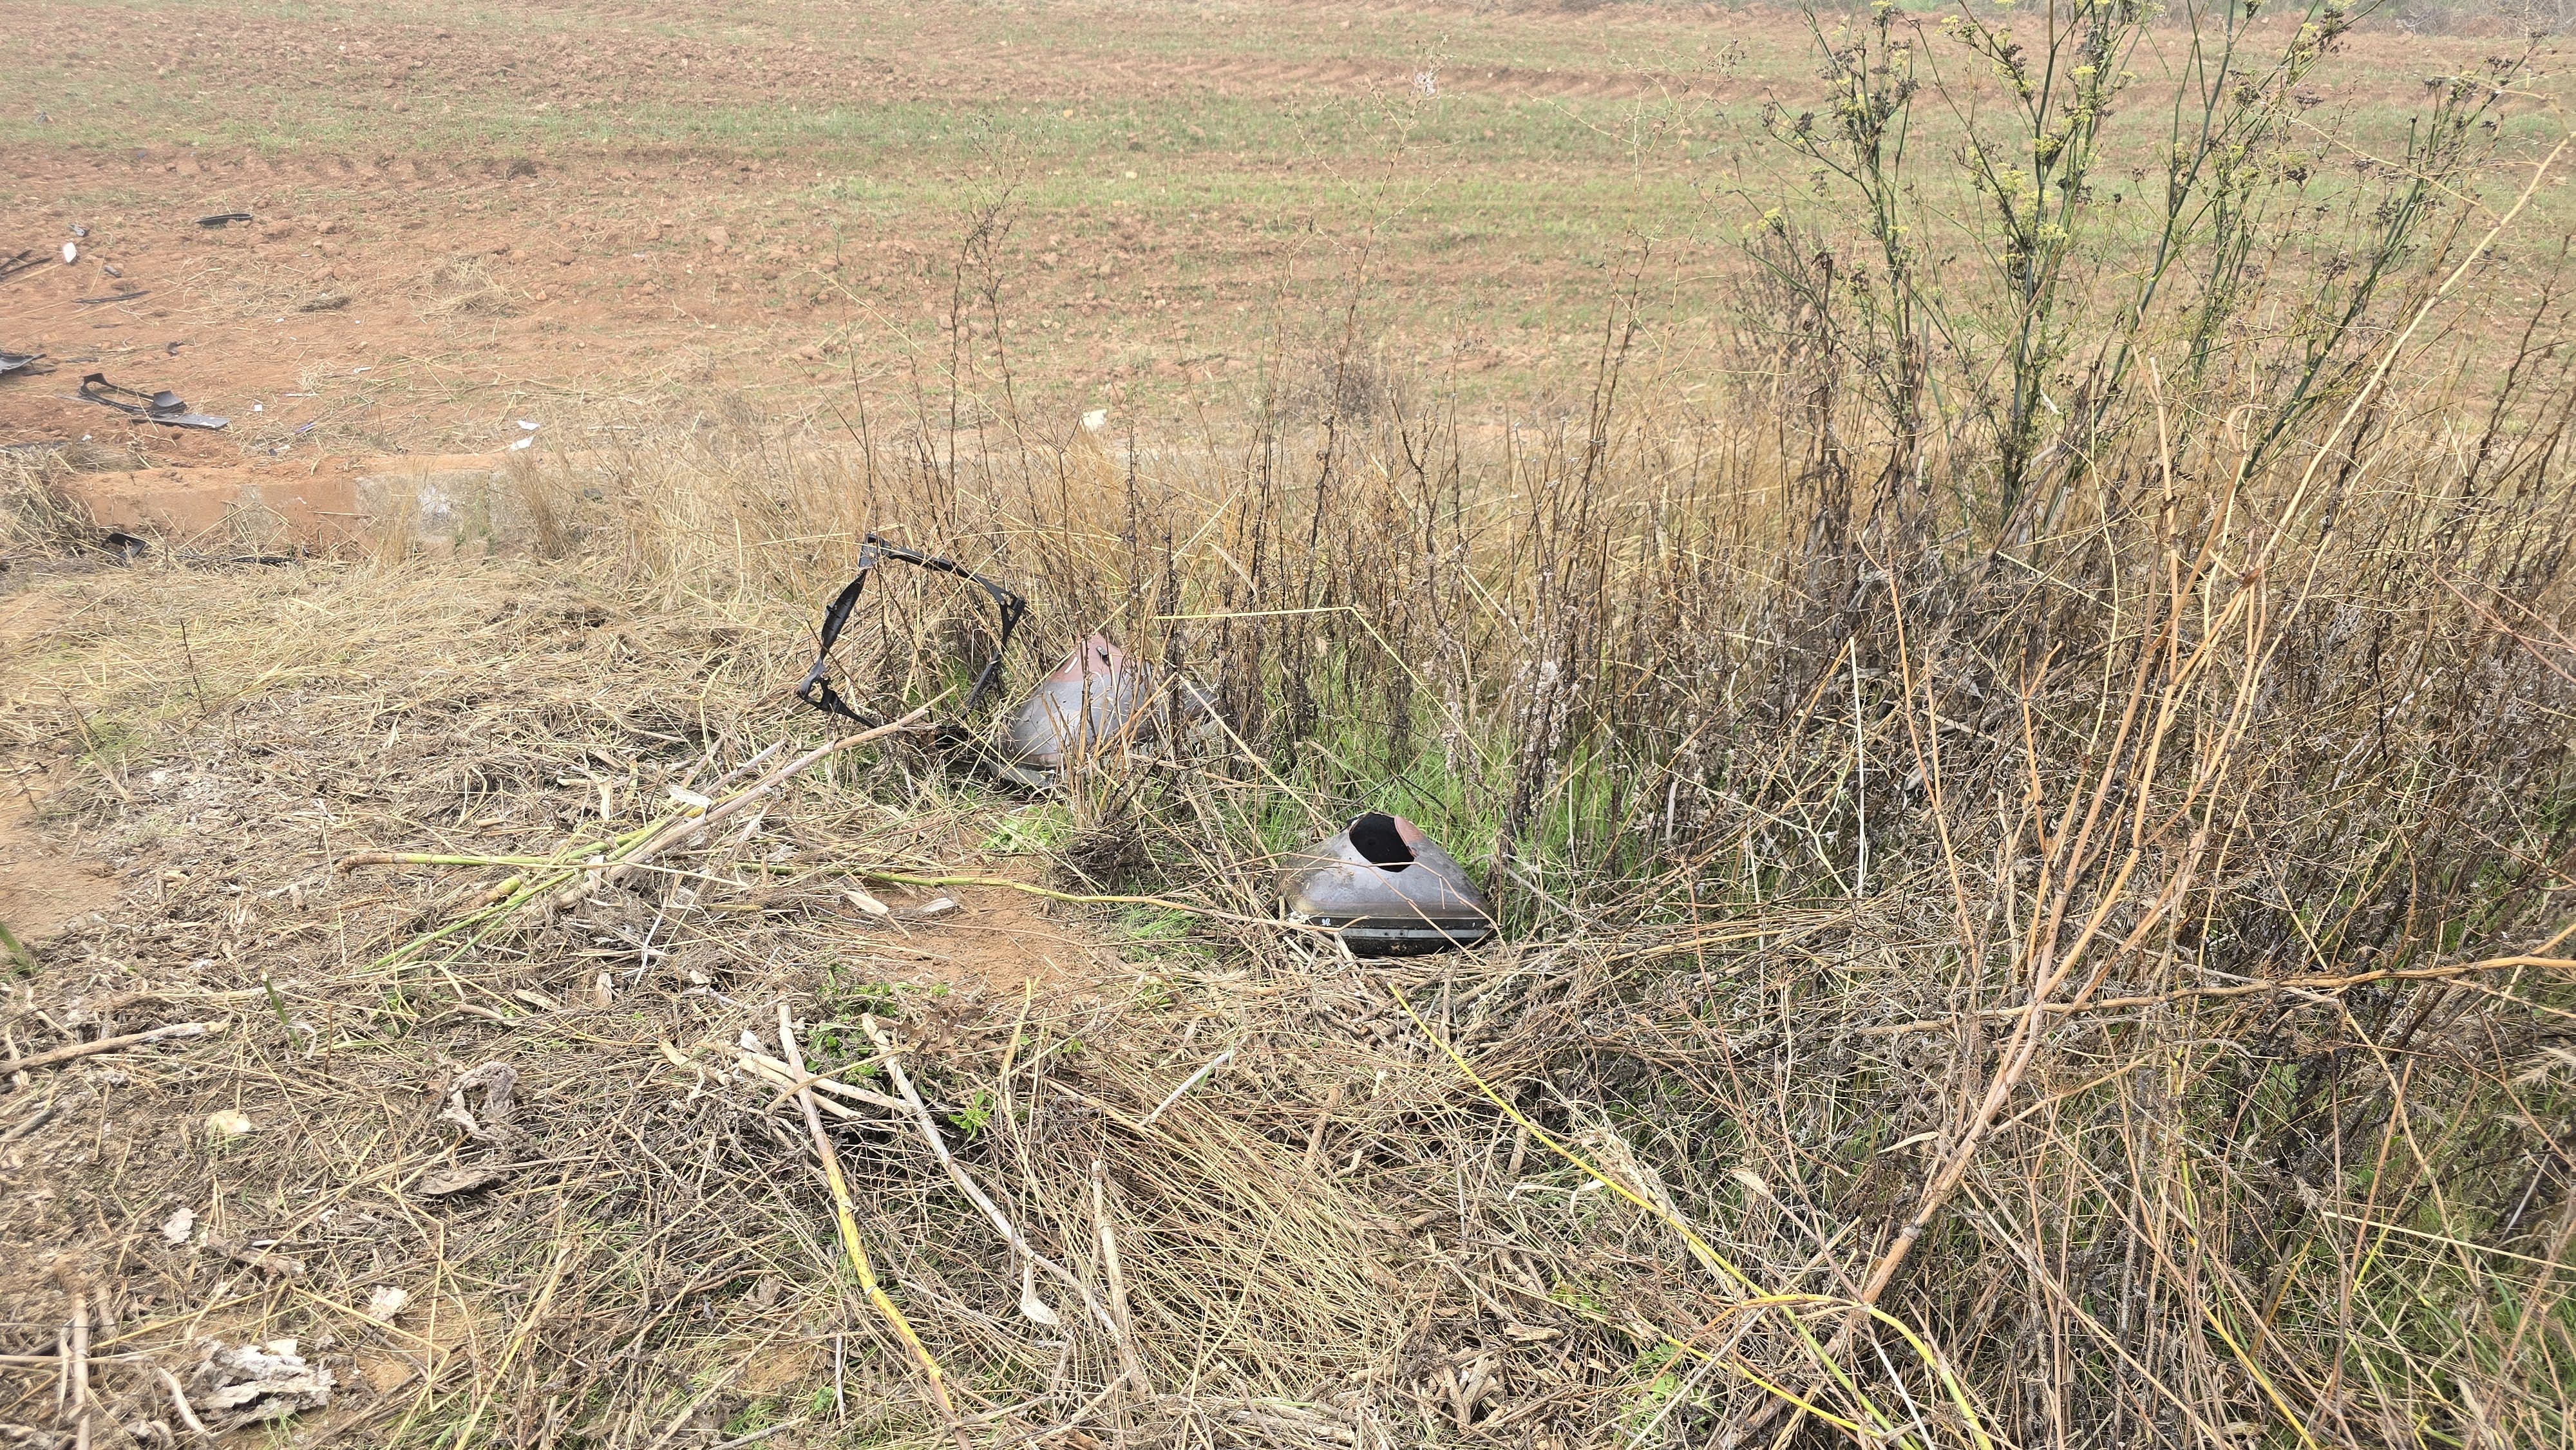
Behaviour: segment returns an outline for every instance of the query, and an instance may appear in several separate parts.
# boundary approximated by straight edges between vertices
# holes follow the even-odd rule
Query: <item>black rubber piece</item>
[[[889,543],[871,532],[863,541],[856,574],[827,607],[821,626],[816,660],[796,690],[797,698],[821,711],[867,725],[881,723],[855,710],[834,688],[829,679],[829,657],[861,595],[870,573],[886,560],[898,560],[981,585],[994,599],[999,616],[999,636],[993,655],[977,679],[959,713],[970,713],[999,678],[1010,637],[1026,611],[1026,599],[1001,584],[955,562]]]

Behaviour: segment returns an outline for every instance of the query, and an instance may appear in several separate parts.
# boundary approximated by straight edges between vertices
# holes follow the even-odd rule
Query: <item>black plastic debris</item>
[[[43,353],[22,354],[0,349],[0,377],[24,368],[43,358]]]
[[[0,281],[5,281],[35,268],[48,258],[51,254],[32,249],[25,249],[5,258],[0,258]]]
[[[99,296],[74,299],[75,305],[87,306],[114,303],[130,302],[150,295],[149,289],[138,289],[128,292],[119,292]]]
[[[248,222],[254,219],[251,214],[244,212],[229,212],[202,216],[196,219],[197,226],[211,229],[224,227],[236,222]]]
[[[230,419],[190,412],[185,401],[173,392],[165,390],[149,396],[109,383],[100,372],[83,377],[78,397],[151,422],[182,428],[213,430],[227,427]]]
[[[1356,817],[1345,830],[1290,855],[1278,878],[1278,894],[1289,919],[1335,929],[1355,954],[1365,956],[1414,955],[1473,945],[1494,932],[1491,904],[1455,859],[1403,817],[1373,812]]]
[[[955,562],[893,544],[872,533],[865,536],[854,577],[828,606],[821,625],[817,658],[796,690],[797,698],[821,711],[871,726],[882,723],[852,707],[834,688],[829,678],[830,656],[874,569],[890,559],[905,562],[935,572],[948,574],[981,586],[995,601],[1000,629],[992,657],[984,666],[958,713],[970,713],[999,677],[1010,636],[1027,610],[1024,598],[1006,587]],[[940,735],[952,741],[965,739],[963,732],[953,725],[942,725]]]

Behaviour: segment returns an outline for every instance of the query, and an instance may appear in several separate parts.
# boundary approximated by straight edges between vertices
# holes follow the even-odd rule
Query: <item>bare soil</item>
[[[30,947],[42,946],[89,914],[113,908],[120,894],[116,881],[80,853],[77,828],[66,820],[46,818],[46,804],[65,762],[29,752],[14,752],[0,759],[0,879],[0,922]],[[13,664],[58,646],[73,612],[68,600],[53,592],[0,593],[0,699],[24,686]]]

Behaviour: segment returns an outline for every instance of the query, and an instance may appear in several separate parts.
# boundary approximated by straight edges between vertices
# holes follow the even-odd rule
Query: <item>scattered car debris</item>
[[[196,219],[196,225],[206,228],[221,228],[236,222],[248,222],[253,220],[251,214],[244,212],[228,212],[202,216]]]
[[[1152,667],[1135,665],[1103,635],[1094,632],[1004,718],[994,747],[982,754],[981,763],[1021,785],[1052,787],[1066,764],[1111,745],[1127,747],[1171,738],[1176,724],[1215,725],[1214,697],[1190,680],[1177,680],[1167,701]],[[798,698],[820,710],[869,725],[877,724],[841,696],[830,680],[830,657],[874,568],[892,558],[982,585],[996,602],[1000,624],[994,651],[978,674],[959,713],[970,714],[999,680],[1011,635],[1026,613],[1026,599],[998,582],[951,561],[894,545],[872,532],[865,537],[856,574],[828,606],[821,626],[816,660],[795,692]],[[950,746],[968,743],[969,737],[955,724],[938,725],[938,737]]]
[[[1369,956],[1422,954],[1471,945],[1490,935],[1494,928],[1490,904],[1459,863],[1405,818],[1371,811],[1356,818],[1342,831],[1290,855],[1279,876],[1278,893],[1290,919],[1339,930],[1343,941],[1355,954]]]
[[[89,228],[82,224],[74,223],[69,226],[70,233],[74,238],[85,239],[89,236]]]
[[[4,375],[27,367],[44,356],[42,352],[22,354],[0,349],[0,375]]]
[[[84,376],[78,397],[151,422],[191,429],[221,429],[229,425],[228,418],[189,412],[186,402],[173,392],[165,390],[149,396],[109,383],[100,372]]]
[[[122,278],[123,270],[118,264],[107,263],[102,265],[101,271],[107,276]]]
[[[1003,720],[997,742],[1002,773],[1021,784],[1041,789],[1053,786],[1066,766],[1113,749],[1127,751],[1171,738],[1175,722],[1185,727],[1215,722],[1215,702],[1205,689],[1184,677],[1168,699],[1160,687],[1157,670],[1133,660],[1101,633],[1094,633],[1071,653]],[[1170,719],[1176,704],[1180,721]]]
[[[998,738],[1006,773],[1027,786],[1051,786],[1064,766],[1138,734],[1152,688],[1145,672],[1102,634],[1094,633],[1065,658],[1003,721]]]
[[[129,302],[150,295],[149,289],[138,289],[130,291],[123,291],[99,296],[74,299],[76,305],[95,305],[108,303]]]
[[[308,299],[299,305],[298,311],[308,313],[338,310],[346,307],[352,299],[349,294],[341,292],[324,292]]]
[[[76,243],[70,242],[64,242],[60,249],[60,259],[63,264],[68,265],[74,264],[77,260],[79,255],[79,249]]]
[[[26,249],[0,260],[0,280],[6,280],[33,269],[43,261],[45,255],[36,249]]]
[[[328,1368],[308,1364],[301,1356],[296,1339],[279,1339],[260,1344],[228,1346],[217,1340],[206,1341],[205,1356],[191,1376],[197,1387],[192,1404],[210,1429],[220,1433],[246,1424],[287,1418],[302,1411],[327,1406],[337,1382]]]
[[[970,714],[1000,676],[1011,635],[1026,611],[1026,599],[996,581],[949,560],[895,545],[870,532],[863,540],[855,575],[827,607],[820,629],[817,659],[795,691],[798,698],[819,710],[870,726],[881,723],[855,709],[835,690],[829,678],[830,656],[873,570],[887,560],[898,560],[978,584],[995,599],[1000,631],[991,657],[979,674],[958,713]],[[953,743],[966,737],[955,726],[941,726],[940,734]]]

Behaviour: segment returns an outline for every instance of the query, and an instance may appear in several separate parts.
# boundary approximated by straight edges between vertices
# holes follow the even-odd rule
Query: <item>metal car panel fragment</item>
[[[1291,854],[1280,872],[1276,889],[1289,919],[1335,929],[1355,954],[1367,956],[1412,955],[1472,945],[1491,935],[1495,927],[1490,903],[1456,860],[1406,818],[1374,812],[1357,817],[1342,831]]]
[[[1109,755],[1152,755],[1186,739],[1212,745],[1222,734],[1214,693],[1186,675],[1176,677],[1132,657],[1097,631],[1081,643],[1003,719],[995,743],[996,763],[1004,776],[1034,788],[1052,787],[1067,766]]]
[[[1114,745],[1131,743],[1141,735],[1152,692],[1151,673],[1096,631],[1078,646],[1002,721],[997,745],[1006,774],[1032,786],[1049,785],[1065,767]]]

